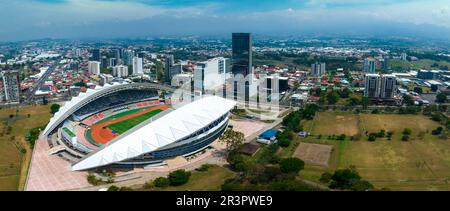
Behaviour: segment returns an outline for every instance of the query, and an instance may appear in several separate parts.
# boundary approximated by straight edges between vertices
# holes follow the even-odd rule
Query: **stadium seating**
[[[146,99],[154,98],[158,96],[157,90],[125,90],[117,92],[99,98],[80,109],[73,115],[81,119],[86,116],[90,114],[116,107],[128,104]]]

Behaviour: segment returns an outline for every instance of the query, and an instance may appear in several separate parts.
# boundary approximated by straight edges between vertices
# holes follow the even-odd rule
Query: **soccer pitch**
[[[125,120],[120,122],[114,123],[108,126],[108,128],[120,134],[122,134],[129,130],[130,129],[152,117],[163,111],[164,110],[159,109],[155,109],[157,110],[154,110],[136,117]]]

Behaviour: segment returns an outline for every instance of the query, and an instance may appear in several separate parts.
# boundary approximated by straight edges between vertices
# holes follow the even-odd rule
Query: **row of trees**
[[[332,189],[348,190],[359,191],[366,191],[373,190],[374,186],[370,182],[363,180],[354,166],[350,166],[349,168],[336,170],[333,174],[328,172],[323,173],[321,176],[320,181],[325,184],[328,184],[328,187]]]

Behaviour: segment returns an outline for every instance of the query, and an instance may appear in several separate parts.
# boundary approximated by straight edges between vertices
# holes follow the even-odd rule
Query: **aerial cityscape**
[[[29,0],[18,2],[0,0],[6,15],[12,17],[11,23],[0,23],[0,161],[0,191],[344,191],[450,191],[450,4],[446,1],[311,1],[179,1]],[[368,14],[346,12],[366,9]],[[26,21],[17,14],[28,14]]]

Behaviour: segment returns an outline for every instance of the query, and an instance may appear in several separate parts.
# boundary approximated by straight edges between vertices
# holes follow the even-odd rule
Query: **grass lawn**
[[[117,132],[120,134],[122,134],[130,129],[152,117],[163,111],[164,110],[158,109],[151,111],[136,117],[125,120],[120,122],[114,123],[108,126],[108,128]]]
[[[355,135],[359,133],[358,116],[354,114],[341,112],[342,113],[336,112],[318,112],[315,117],[314,124],[312,131],[312,134],[319,135],[319,134],[324,135],[336,135],[345,134],[349,136]]]
[[[391,66],[392,70],[396,71],[399,70],[408,70],[433,69],[439,69],[439,67],[436,67],[432,68],[431,66],[435,63],[439,64],[439,66],[448,66],[450,69],[450,63],[445,61],[435,61],[427,59],[422,59],[424,60],[414,61],[410,61],[392,60],[391,62]]]
[[[0,190],[19,190],[23,189],[25,182],[32,151],[29,145],[25,140],[25,136],[30,129],[46,125],[50,118],[50,105],[45,106],[32,106],[17,108],[6,108],[0,109]],[[14,115],[11,118],[10,115]]]
[[[208,170],[203,172],[197,171],[193,171],[188,183],[181,186],[173,187],[174,186],[163,188],[155,188],[151,190],[159,190],[180,191],[184,191],[188,190],[193,191],[216,191],[220,190],[222,185],[226,179],[234,178],[236,174],[230,170],[216,165],[212,165]]]
[[[148,108],[138,108],[140,109],[135,109],[126,111],[121,113],[116,114],[106,118],[96,123],[97,124],[112,120],[118,118],[132,114],[136,113],[142,110],[146,109]]]
[[[383,129],[390,131],[395,131],[393,140],[389,141],[386,139],[378,139],[374,142],[368,142],[364,137],[359,141],[347,141],[328,140],[324,137],[320,140],[314,137],[309,137],[300,141],[305,142],[334,145],[329,162],[329,167],[323,167],[315,165],[306,164],[305,169],[301,171],[300,175],[304,178],[314,181],[318,181],[322,173],[326,171],[331,172],[339,168],[344,168],[354,165],[363,177],[372,183],[378,188],[388,188],[394,190],[450,190],[450,140],[443,140],[431,135],[429,131],[435,129],[439,124],[422,115],[407,115],[365,114],[361,114],[359,122],[354,118],[349,118],[352,122],[346,124],[351,125],[357,125],[361,131],[366,130],[373,132]],[[328,113],[326,118],[317,118],[314,123],[314,128],[318,125],[324,125],[332,128],[336,123],[333,122],[329,123],[330,116],[342,116],[342,113]],[[405,142],[400,140],[402,130],[407,127],[413,129],[412,140]],[[323,113],[319,113],[319,117],[324,116]],[[334,132],[341,132],[344,130]]]

